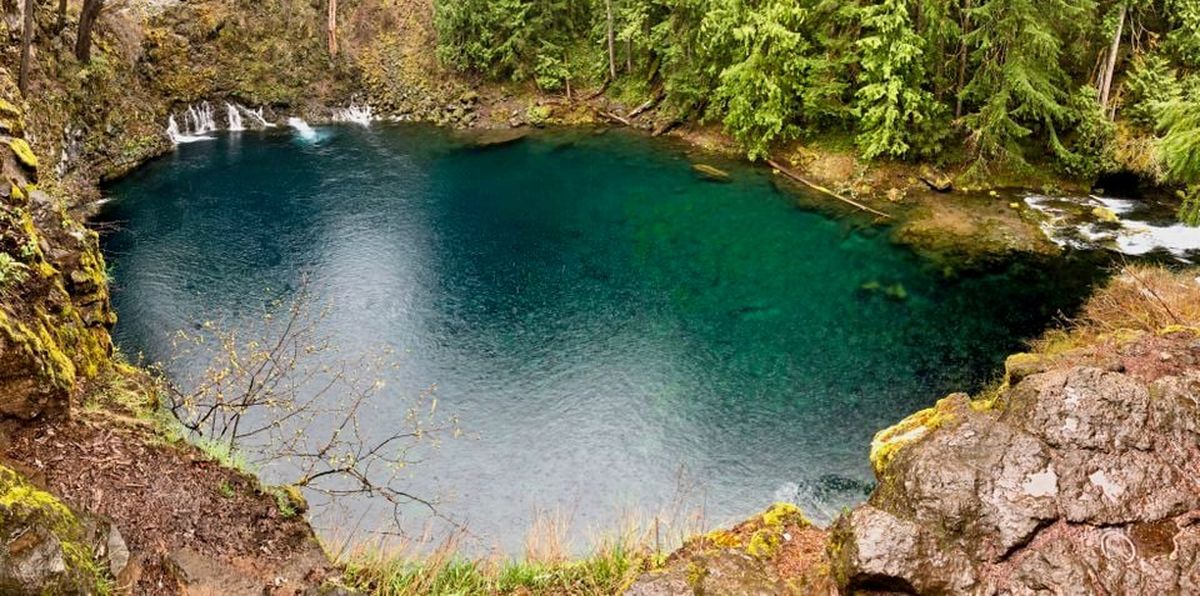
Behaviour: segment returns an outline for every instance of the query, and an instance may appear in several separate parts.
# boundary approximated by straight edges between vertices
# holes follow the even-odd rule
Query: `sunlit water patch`
[[[173,329],[194,329],[211,320],[250,327],[269,292],[294,292],[304,277],[317,300],[331,308],[321,327],[347,356],[383,345],[395,349],[401,365],[387,377],[388,402],[361,422],[382,431],[401,426],[407,399],[433,387],[441,410],[459,415],[465,436],[445,442],[405,474],[405,487],[414,494],[441,498],[440,513],[466,525],[482,544],[517,552],[539,509],[568,519],[573,540],[614,524],[628,511],[654,512],[669,506],[702,510],[709,525],[743,517],[776,500],[794,500],[821,521],[863,498],[873,481],[866,454],[873,433],[953,390],[973,390],[995,377],[1004,356],[1078,302],[1099,273],[1093,263],[1011,263],[994,271],[950,277],[889,242],[885,233],[799,209],[794,198],[775,190],[767,171],[726,163],[734,181],[721,184],[700,180],[678,146],[624,133],[556,132],[485,150],[472,149],[431,127],[380,126],[317,128],[321,143],[296,143],[291,132],[247,132],[181,147],[114,186],[103,217],[114,230],[103,243],[115,273],[118,342],[125,352],[171,362]],[[316,520],[339,534],[387,521],[370,517]],[[167,367],[184,378],[204,362],[183,357]],[[414,528],[424,519],[420,508],[406,512]]]

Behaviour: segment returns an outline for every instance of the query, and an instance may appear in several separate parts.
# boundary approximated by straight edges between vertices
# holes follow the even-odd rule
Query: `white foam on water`
[[[299,136],[303,139],[310,142],[318,140],[319,136],[317,133],[307,122],[300,118],[296,117],[291,117],[287,119],[287,124],[296,131]]]
[[[1164,250],[1180,260],[1188,262],[1192,253],[1200,251],[1200,229],[1181,224],[1159,225],[1131,218],[1138,204],[1133,200],[1094,196],[1079,198],[1058,198],[1039,195],[1031,195],[1024,198],[1024,203],[1044,216],[1040,226],[1047,238],[1062,247],[1081,248],[1098,248],[1106,245],[1126,255],[1139,256],[1158,250]],[[1097,208],[1107,209],[1117,216],[1118,220],[1109,226],[1078,217]]]
[[[332,118],[333,122],[354,123],[369,128],[374,119],[373,111],[370,106],[361,106],[353,104],[345,108],[333,109]]]

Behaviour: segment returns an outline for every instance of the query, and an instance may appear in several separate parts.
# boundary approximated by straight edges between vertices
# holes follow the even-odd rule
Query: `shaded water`
[[[953,390],[972,390],[996,375],[1003,356],[1079,301],[1097,272],[1087,263],[1012,264],[994,272],[949,279],[877,232],[803,210],[771,185],[768,172],[732,164],[730,185],[699,181],[678,147],[638,136],[561,131],[482,151],[459,147],[445,132],[418,126],[321,128],[315,145],[284,133],[248,133],[185,146],[118,183],[103,218],[116,226],[103,242],[115,274],[118,344],[157,362],[171,357],[170,332],[218,317],[239,325],[257,318],[267,289],[293,291],[305,274],[316,297],[333,309],[323,328],[348,354],[385,344],[402,354],[388,387],[402,398],[435,386],[441,409],[458,414],[467,437],[447,442],[411,473],[410,491],[443,498],[442,512],[469,525],[485,542],[516,551],[538,508],[556,510],[569,519],[575,536],[611,524],[628,508],[652,511],[676,501],[702,507],[711,525],[745,516],[776,500],[794,500],[820,520],[863,498],[873,479],[865,456],[873,433]],[[401,401],[364,421],[383,430],[399,424],[405,410]],[[177,373],[203,364],[185,359],[171,365]]]

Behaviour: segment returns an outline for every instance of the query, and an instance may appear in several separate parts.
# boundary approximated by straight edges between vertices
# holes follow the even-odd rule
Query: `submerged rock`
[[[1167,376],[1135,375],[1095,361],[1049,367],[1044,358],[1013,357],[1007,365],[1011,386],[992,401],[973,401],[959,393],[879,434],[871,450],[879,486],[868,503],[839,518],[831,532],[829,552],[834,574],[844,591],[877,590],[927,594],[1068,593],[1118,593],[1191,594],[1200,590],[1200,478],[1200,372],[1193,370]],[[1197,350],[1180,343],[1173,358],[1195,358]],[[1123,348],[1116,360],[1141,353],[1136,342]]]
[[[953,180],[947,175],[930,167],[926,166],[920,172],[919,179],[932,190],[943,193],[945,193],[953,191]]]
[[[460,133],[472,149],[488,149],[512,144],[520,141],[527,137],[529,133],[528,129],[521,129],[512,128],[508,129],[487,129],[467,131]]]

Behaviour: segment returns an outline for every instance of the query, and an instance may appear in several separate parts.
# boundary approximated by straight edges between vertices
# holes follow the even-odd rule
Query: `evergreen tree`
[[[1181,100],[1163,106],[1160,128],[1164,133],[1160,146],[1160,152],[1170,180],[1187,186],[1187,190],[1181,194],[1183,201],[1178,214],[1180,221],[1192,226],[1200,226],[1200,102]]]
[[[855,110],[860,120],[858,143],[864,157],[869,159],[881,156],[900,157],[915,155],[931,155],[937,152],[945,130],[942,120],[947,111],[923,85],[927,77],[924,59],[925,40],[914,30],[909,0],[882,0],[862,9],[862,26],[867,35],[858,40],[857,45],[861,53],[861,85],[856,94]]]
[[[1056,30],[1056,24],[1081,15],[1080,0],[987,0],[968,12],[975,29],[965,35],[973,49],[971,57],[977,71],[963,91],[965,99],[976,108],[962,119],[976,156],[982,161],[1001,160],[1023,163],[1023,151],[1019,143],[1039,127],[1053,137],[1056,125],[1067,118],[1068,79],[1059,62],[1061,43]]]

